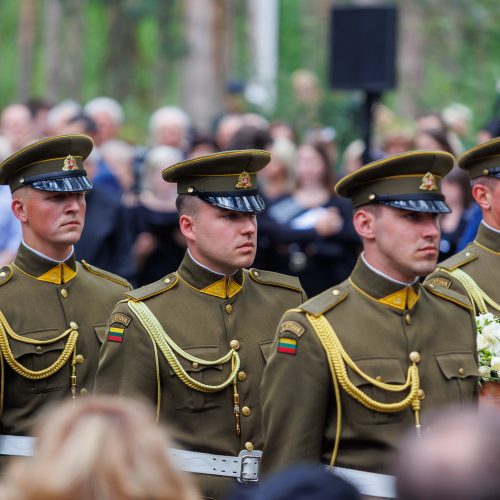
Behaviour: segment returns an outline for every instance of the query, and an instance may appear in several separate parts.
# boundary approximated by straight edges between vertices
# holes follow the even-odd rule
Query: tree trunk
[[[37,4],[36,0],[22,0],[20,7],[19,29],[18,40],[19,74],[17,94],[17,98],[20,102],[24,102],[30,97],[32,76],[33,72],[33,55],[34,41],[36,22],[36,8]]]

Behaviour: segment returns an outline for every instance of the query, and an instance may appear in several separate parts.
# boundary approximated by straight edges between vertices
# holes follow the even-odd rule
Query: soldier
[[[428,411],[448,404],[475,401],[478,370],[475,356],[474,323],[468,296],[437,285],[420,286],[418,279],[434,269],[438,255],[439,239],[438,214],[449,210],[440,191],[440,179],[453,167],[453,156],[444,152],[410,152],[374,162],[343,178],[335,187],[339,194],[352,200],[354,209],[353,222],[363,244],[363,252],[349,278],[285,314],[278,328],[278,336],[264,373],[262,386],[264,442],[263,466],[264,472],[297,462],[320,462],[335,466],[335,471],[354,483],[363,494],[390,498],[394,496],[394,480],[387,474],[392,456],[406,430],[413,424],[420,433]]]
[[[261,430],[260,381],[280,317],[289,308],[299,306],[305,295],[297,278],[254,269],[246,270],[254,260],[256,248],[256,214],[264,208],[264,202],[258,193],[256,175],[271,159],[268,151],[244,150],[218,153],[178,163],[163,170],[163,180],[177,183],[179,222],[188,250],[178,270],[158,281],[127,294],[127,299],[118,304],[110,318],[106,341],[103,346],[96,381],[96,392],[147,398],[156,404],[158,419],[171,425],[177,442],[188,452],[175,452],[184,470],[196,473],[206,498],[222,498],[235,483],[235,478],[244,481],[257,481],[257,468],[263,443]]]
[[[458,161],[459,167],[468,173],[472,182],[472,195],[481,209],[483,218],[475,240],[463,250],[452,257],[440,263],[437,270],[429,278],[429,283],[435,283],[449,287],[458,280],[467,289],[474,302],[476,314],[483,314],[487,311],[500,316],[500,290],[498,286],[500,276],[500,138],[496,138],[473,148],[463,154]]]
[[[93,147],[92,139],[84,135],[68,135],[48,138],[28,146],[9,157],[0,166],[0,184],[9,184],[12,194],[12,210],[21,223],[23,239],[12,265],[3,266],[0,271],[0,286],[1,412],[0,421],[2,434],[11,435],[0,441],[0,454],[16,454],[15,448],[24,448],[22,436],[29,433],[42,407],[65,398],[83,395],[92,392],[100,347],[104,337],[106,322],[113,307],[130,287],[123,279],[85,263],[76,261],[73,246],[78,241],[83,228],[85,216],[85,192],[92,188],[82,164]]]

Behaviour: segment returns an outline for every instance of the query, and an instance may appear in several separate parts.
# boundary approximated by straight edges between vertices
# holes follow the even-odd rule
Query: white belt
[[[26,436],[4,435],[0,435],[0,455],[19,456],[33,456],[34,452],[35,443],[36,439],[33,437]]]
[[[361,494],[389,498],[397,498],[395,477],[394,476],[346,468],[334,466],[333,468],[326,466],[329,471],[354,485]]]
[[[257,482],[259,478],[259,468],[262,455],[262,451],[254,450],[252,451],[242,450],[237,457],[181,450],[172,448],[169,451],[179,469],[186,472],[231,477],[237,478],[238,482]]]
[[[237,478],[238,482],[258,482],[259,470],[262,452],[257,450],[252,451],[242,450],[237,457],[181,450],[172,448],[168,450],[179,469],[187,472],[213,475]],[[27,436],[5,435],[0,435],[0,455],[19,456],[33,456],[36,440],[36,438]]]

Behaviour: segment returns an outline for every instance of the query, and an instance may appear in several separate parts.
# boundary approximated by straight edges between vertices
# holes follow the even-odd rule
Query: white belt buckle
[[[260,464],[262,456],[262,451],[256,450],[250,452],[246,450],[243,450],[239,453],[238,458],[240,463],[240,467],[239,474],[236,480],[241,483],[254,482],[259,482],[259,472]]]

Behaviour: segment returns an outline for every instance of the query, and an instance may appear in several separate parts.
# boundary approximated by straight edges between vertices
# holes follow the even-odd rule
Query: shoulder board
[[[250,276],[255,282],[267,285],[272,285],[279,286],[295,290],[301,292],[303,291],[298,278],[296,277],[269,271],[258,270],[253,268],[248,271]]]
[[[423,285],[429,292],[436,296],[454,303],[464,308],[472,310],[473,306],[468,296],[459,292],[454,289],[450,288],[452,285],[456,285],[456,281],[450,274],[448,278],[437,277],[426,280]],[[462,285],[458,283],[459,289],[463,289]]]
[[[153,296],[160,294],[167,291],[171,289],[175,286],[179,279],[177,273],[174,272],[166,276],[165,278],[126,293],[125,295],[134,301],[142,301]]]
[[[107,271],[91,265],[84,260],[80,262],[85,269],[93,274],[97,275],[115,283],[119,284],[131,290],[131,285],[122,277]]]
[[[13,268],[9,265],[5,265],[0,268],[0,286],[8,282],[12,276],[13,272]]]
[[[460,267],[471,261],[475,260],[478,256],[478,249],[476,245],[470,244],[463,250],[442,262],[438,264],[438,268],[444,269],[450,271]]]
[[[345,299],[348,295],[348,288],[344,285],[338,285],[327,290],[312,298],[300,306],[301,310],[315,316],[318,316],[333,308]]]

